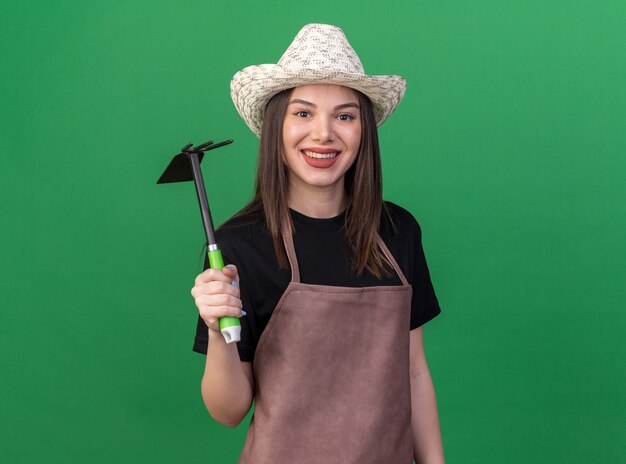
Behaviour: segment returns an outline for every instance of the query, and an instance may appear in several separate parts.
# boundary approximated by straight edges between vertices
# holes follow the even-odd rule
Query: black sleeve
[[[419,327],[437,316],[441,311],[439,305],[431,280],[422,244],[421,235],[421,229],[418,223],[413,219],[413,235],[415,242],[415,247],[414,266],[411,284],[413,290],[412,301],[411,322],[410,329],[412,330]]]
[[[391,202],[386,202],[389,217],[384,216],[382,234],[388,238],[388,245],[412,288],[412,299],[410,329],[412,330],[419,327],[437,316],[441,311],[433,287],[422,244],[422,233],[420,225],[411,213],[403,208]]]
[[[241,328],[241,341],[236,344],[241,361],[248,362],[252,362],[254,355],[255,347],[254,347],[252,334],[254,325],[254,312],[250,306],[249,298],[247,296],[245,288],[241,288],[240,293],[244,309],[248,315],[240,318]],[[208,328],[202,318],[198,316],[195,339],[193,347],[193,351],[206,355],[208,344]],[[224,265],[233,264],[238,265],[230,259],[227,255],[223,254]],[[208,269],[210,265],[209,263],[208,256],[205,256],[204,269]],[[241,271],[239,265],[237,269]]]

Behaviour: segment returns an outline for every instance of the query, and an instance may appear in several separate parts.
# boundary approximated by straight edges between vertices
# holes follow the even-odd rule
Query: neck
[[[314,218],[329,218],[337,216],[345,210],[346,204],[346,197],[343,183],[329,187],[317,187],[309,185],[303,186],[296,183],[290,182],[288,198],[288,207],[306,216]]]

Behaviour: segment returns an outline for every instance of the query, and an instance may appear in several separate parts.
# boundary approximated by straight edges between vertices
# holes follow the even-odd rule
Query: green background
[[[0,458],[3,462],[143,462],[234,463],[244,440],[247,422],[235,429],[222,428],[205,411],[199,390],[204,357],[191,352],[197,313],[189,292],[199,267],[203,235],[192,184],[157,186],[155,182],[171,158],[184,143],[233,138],[236,143],[209,154],[203,170],[216,172],[207,188],[215,221],[221,223],[251,198],[257,140],[237,115],[229,97],[229,79],[246,65],[275,62],[304,23],[325,22],[342,26],[370,74],[401,74],[409,81],[406,98],[380,131],[386,198],[408,208],[422,225],[427,257],[443,313],[424,327],[426,351],[437,394],[445,452],[448,463],[601,463],[626,461],[624,341],[625,269],[626,5],[623,1],[478,0],[381,2],[137,1],[65,1],[4,0],[0,7],[0,119],[1,175]]]

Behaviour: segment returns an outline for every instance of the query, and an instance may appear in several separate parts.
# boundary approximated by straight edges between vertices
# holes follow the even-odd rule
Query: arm
[[[201,385],[202,398],[208,411],[215,420],[229,427],[236,427],[244,418],[250,409],[253,397],[253,375],[251,363],[240,361],[236,347],[234,343],[228,345],[220,332],[209,329],[209,341],[206,359],[205,369]]]
[[[205,369],[201,385],[201,393],[207,410],[216,421],[231,427],[237,426],[250,410],[253,397],[254,383],[251,363],[241,363],[235,343],[227,344],[219,329],[219,318],[225,316],[241,317],[242,312],[238,288],[231,284],[234,279],[239,281],[236,266],[230,265],[221,270],[215,269],[208,269],[198,276],[191,291],[200,314],[208,328],[208,342]]]
[[[418,327],[410,332],[410,370],[412,413],[412,428],[414,448],[414,459],[417,464],[444,464],[444,458],[437,406],[434,388],[425,356],[423,344],[422,327]]]

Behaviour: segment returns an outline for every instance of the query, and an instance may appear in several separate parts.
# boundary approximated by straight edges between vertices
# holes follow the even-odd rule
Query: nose
[[[333,137],[333,133],[332,122],[330,118],[322,117],[318,117],[315,121],[314,126],[312,130],[312,139],[317,142],[322,143],[332,141]]]

